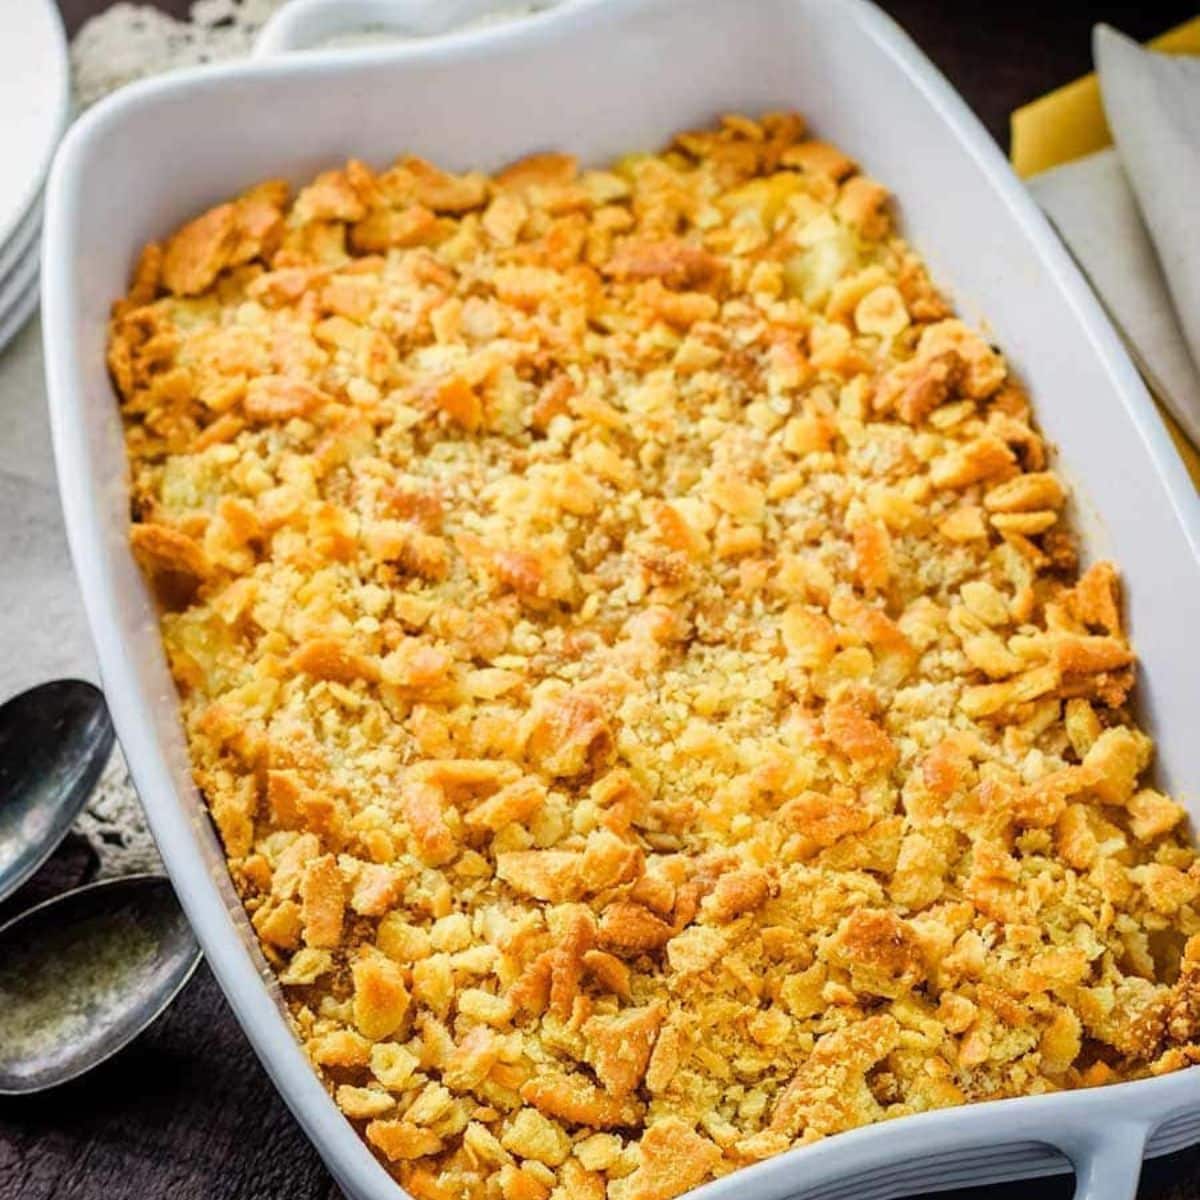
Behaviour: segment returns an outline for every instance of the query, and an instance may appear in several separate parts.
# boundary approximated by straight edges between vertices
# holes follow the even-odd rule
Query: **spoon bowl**
[[[61,842],[103,772],[113,746],[114,731],[103,696],[95,686],[80,680],[56,680],[25,691],[0,706],[0,902],[10,895],[29,878]]]
[[[87,1072],[122,1049],[159,1016],[189,980],[202,955],[168,880],[159,875],[136,875],[103,881],[65,894],[30,909],[0,929],[0,1095],[27,1094],[58,1086]]]

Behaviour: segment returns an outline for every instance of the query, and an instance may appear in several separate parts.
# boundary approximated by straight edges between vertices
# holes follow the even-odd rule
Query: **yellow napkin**
[[[1026,177],[1105,148],[1112,144],[1103,109],[1097,77],[1093,74],[1072,82],[1015,110],[1010,117],[1012,163],[1018,175]],[[1159,36],[1148,43],[1149,48],[1170,53],[1200,54],[1200,16]]]
[[[1106,148],[1112,142],[1105,118],[1097,79],[1094,74],[1074,81],[1014,111],[1011,117],[1011,159],[1017,174],[1026,177]],[[1150,47],[1164,52],[1200,54],[1200,21],[1200,16],[1167,32],[1149,43]],[[1159,410],[1194,482],[1200,489],[1200,451],[1190,443],[1160,404]]]

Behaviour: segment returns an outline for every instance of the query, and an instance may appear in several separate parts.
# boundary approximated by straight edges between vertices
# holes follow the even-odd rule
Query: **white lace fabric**
[[[74,38],[70,51],[76,103],[82,109],[119,87],[139,79],[173,69],[220,61],[248,54],[257,33],[281,0],[195,0],[188,19],[177,19],[149,5],[120,1],[87,21]]]

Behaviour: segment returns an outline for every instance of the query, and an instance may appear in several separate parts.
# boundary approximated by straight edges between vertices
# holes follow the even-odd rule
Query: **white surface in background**
[[[4,0],[0,5],[0,115],[0,153],[5,167],[0,172],[0,249],[14,232],[38,194],[67,115],[69,87],[65,39],[54,0]]]

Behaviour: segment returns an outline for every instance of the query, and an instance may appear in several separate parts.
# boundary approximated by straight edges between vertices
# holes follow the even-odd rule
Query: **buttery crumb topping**
[[[1179,805],[1144,781],[1153,748],[1126,710],[1135,670],[1111,563],[1079,569],[1062,486],[1002,353],[957,319],[893,224],[886,190],[790,114],[738,117],[596,171],[549,152],[488,175],[449,173],[412,156],[379,173],[354,160],[298,191],[267,181],[146,249],[112,321],[109,350],[132,462],[132,546],[162,602],[162,629],[195,767],[239,890],[315,1070],[380,1159],[417,1200],[665,1200],[755,1161],[865,1123],[972,1101],[1082,1087],[1169,1071],[1200,1060],[1200,872]]]

